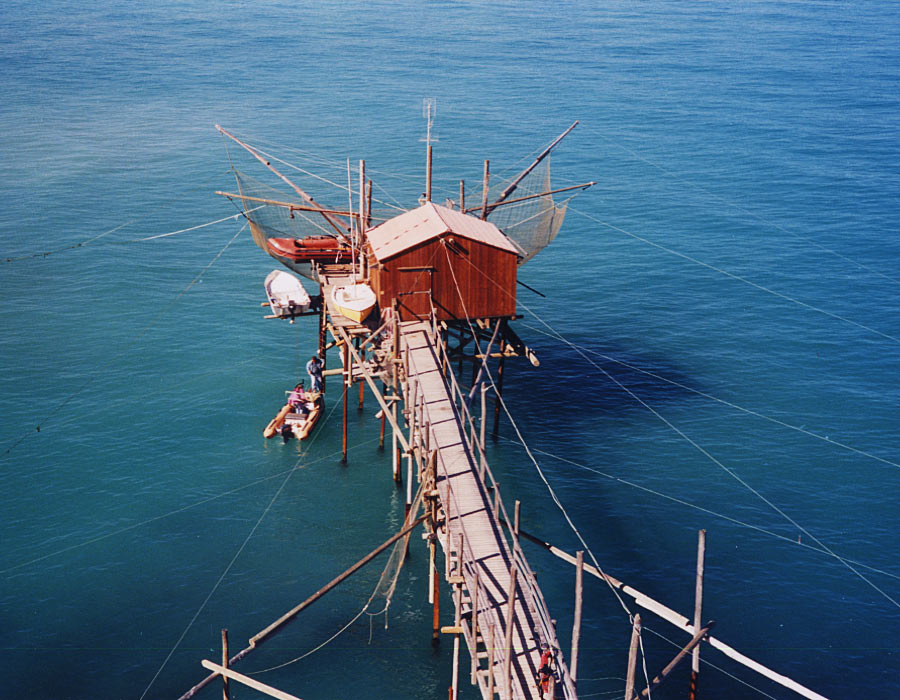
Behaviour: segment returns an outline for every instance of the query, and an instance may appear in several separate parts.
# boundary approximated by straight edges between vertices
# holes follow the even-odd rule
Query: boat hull
[[[332,291],[332,301],[337,312],[356,323],[361,323],[368,317],[375,305],[376,301],[375,295],[370,286],[363,284],[335,287]]]

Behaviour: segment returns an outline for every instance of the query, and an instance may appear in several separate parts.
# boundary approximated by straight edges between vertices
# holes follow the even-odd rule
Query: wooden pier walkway
[[[399,324],[400,348],[405,372],[405,390],[412,446],[427,456],[431,471],[423,471],[427,489],[435,501],[436,537],[445,555],[445,576],[453,590],[456,624],[443,630],[463,636],[472,658],[471,680],[478,684],[484,698],[540,698],[536,681],[543,642],[552,648],[559,677],[554,697],[572,698],[576,697],[542,595],[514,535],[509,539],[500,518],[510,523],[483,452],[484,412],[478,426],[466,406],[469,396],[461,390],[452,372],[445,372],[448,361],[443,346],[434,342],[438,334],[430,322],[414,321]]]

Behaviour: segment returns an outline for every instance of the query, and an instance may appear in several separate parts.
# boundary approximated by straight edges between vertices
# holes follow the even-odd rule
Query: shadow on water
[[[647,412],[635,396],[655,408],[661,405],[684,404],[696,397],[692,392],[677,385],[696,386],[696,382],[687,372],[669,359],[638,349],[607,341],[600,343],[594,337],[574,336],[567,339],[580,349],[543,338],[531,339],[523,332],[523,339],[535,350],[541,366],[534,368],[521,361],[507,362],[503,393],[511,412],[528,427],[545,431],[562,430],[569,434],[590,430],[593,436],[604,433],[603,419],[624,420]],[[541,410],[530,410],[539,404]]]

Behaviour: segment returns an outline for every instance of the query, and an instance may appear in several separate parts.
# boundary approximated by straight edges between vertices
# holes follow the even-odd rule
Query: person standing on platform
[[[322,370],[323,362],[317,355],[313,355],[306,365],[306,370],[310,378],[311,384],[309,389],[313,392],[322,392],[323,375]]]

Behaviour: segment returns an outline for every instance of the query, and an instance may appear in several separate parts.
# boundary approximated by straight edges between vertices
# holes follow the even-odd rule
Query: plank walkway
[[[400,325],[401,352],[407,359],[407,382],[421,406],[423,431],[427,425],[429,449],[437,448],[436,485],[446,522],[437,535],[447,558],[447,579],[463,589],[463,595],[453,597],[461,603],[461,626],[471,656],[477,659],[476,677],[483,696],[491,700],[489,690],[491,672],[495,691],[502,698],[539,698],[535,680],[540,659],[537,613],[523,577],[518,571],[513,621],[511,672],[511,694],[507,694],[505,672],[506,649],[505,642],[511,573],[514,557],[491,503],[491,496],[481,477],[478,458],[472,451],[466,438],[463,419],[452,398],[430,337],[430,325],[425,322],[405,322]],[[472,634],[472,602],[477,597],[478,636]],[[494,641],[493,649],[488,648],[492,630]],[[463,543],[461,556],[459,542],[460,532]],[[476,572],[479,588],[476,597]]]

